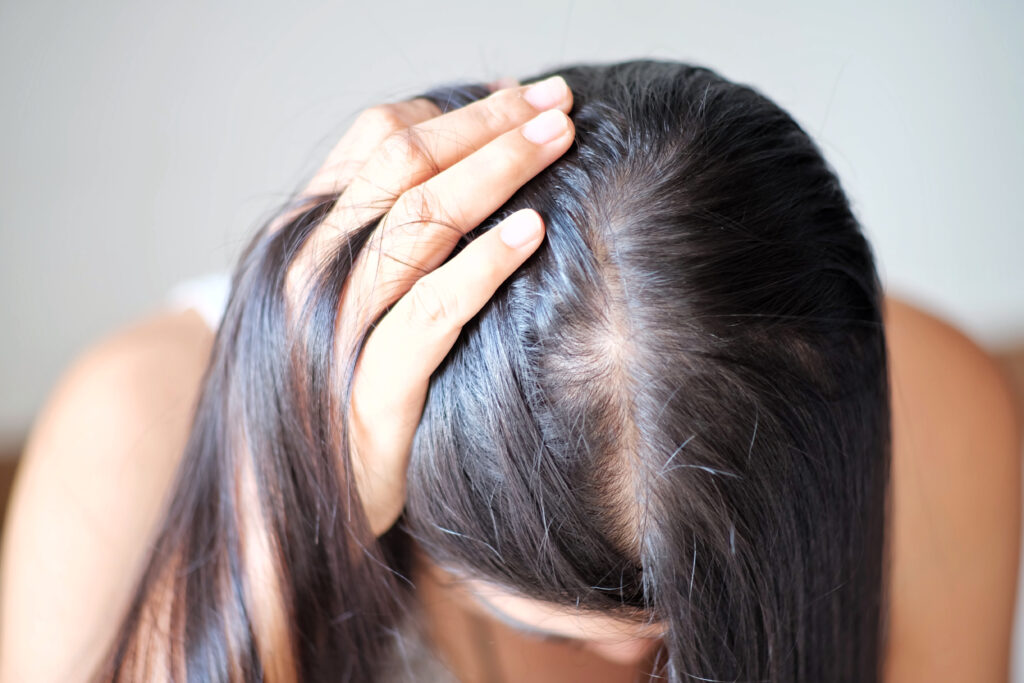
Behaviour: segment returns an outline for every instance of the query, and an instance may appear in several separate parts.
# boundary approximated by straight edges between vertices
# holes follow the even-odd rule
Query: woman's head
[[[835,176],[812,141],[789,115],[754,90],[725,80],[709,70],[671,62],[638,62],[557,68],[574,93],[575,144],[466,239],[522,207],[538,209],[547,224],[545,242],[466,327],[432,381],[410,461],[408,502],[402,526],[435,560],[546,603],[667,625],[666,641],[674,672],[792,679],[800,671],[834,681],[834,663],[856,667],[863,681],[879,655],[884,497],[888,471],[887,378],[879,287],[871,253]],[[483,86],[442,88],[426,94],[444,110],[486,95]]]
[[[350,395],[354,358],[334,358],[340,294],[360,250],[373,247],[374,220],[349,234],[311,281],[300,321],[291,321],[284,291],[288,270],[338,195],[300,200],[301,211],[279,230],[263,230],[240,258],[169,509],[104,677],[135,680],[163,666],[156,640],[194,680],[375,680],[393,651],[392,634],[414,596],[406,590],[413,546],[466,580],[479,604],[527,626],[574,630],[611,658],[635,658],[648,635],[663,642],[656,673],[675,683],[686,680],[877,681],[882,646],[884,530],[889,460],[888,386],[880,290],[872,255],[835,175],[804,131],[770,100],[703,67],[648,60],[613,64],[567,66],[523,81],[560,73],[573,90],[573,147],[520,189],[452,252],[515,210],[533,207],[547,223],[545,241],[472,320],[432,377],[410,458],[406,515],[377,543],[353,489],[343,399]],[[443,87],[424,94],[446,112],[489,94],[485,85]]]

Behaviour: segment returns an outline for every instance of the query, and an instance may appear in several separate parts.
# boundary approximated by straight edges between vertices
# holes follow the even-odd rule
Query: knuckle
[[[486,283],[503,282],[508,276],[507,267],[497,261],[491,260],[487,260],[479,266],[480,270],[480,282]]]
[[[480,123],[488,129],[502,132],[513,128],[521,121],[523,110],[523,102],[517,91],[502,90],[496,92],[483,101],[487,104],[479,109]]]
[[[434,101],[428,98],[419,97],[408,100],[404,100],[401,104],[408,107],[422,118],[427,119],[436,117],[442,115],[443,111]]]
[[[380,153],[387,164],[402,168],[406,166],[436,168],[437,165],[415,125],[397,129],[385,137],[380,146]]]
[[[445,208],[441,199],[435,191],[427,184],[421,184],[404,192],[396,204],[400,207],[399,213],[407,218],[415,227],[423,224],[450,223],[452,217]]]
[[[373,132],[380,134],[386,134],[399,130],[404,127],[403,118],[397,107],[389,102],[371,107],[362,111],[356,118],[355,125],[360,131]]]
[[[454,323],[458,305],[456,293],[438,286],[429,277],[425,276],[416,281],[407,294],[409,298],[409,317],[412,322],[429,326],[450,325]]]
[[[490,162],[491,167],[497,176],[501,178],[515,178],[522,174],[523,168],[526,166],[527,160],[521,150],[521,148],[504,148],[497,150]]]

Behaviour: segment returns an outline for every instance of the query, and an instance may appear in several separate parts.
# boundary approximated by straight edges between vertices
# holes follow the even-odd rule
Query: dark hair
[[[517,209],[532,206],[547,223],[546,240],[469,324],[434,375],[412,449],[405,515],[382,539],[373,538],[352,486],[345,415],[354,361],[373,325],[364,330],[351,357],[335,357],[334,326],[342,284],[378,221],[355,230],[311,280],[305,308],[290,321],[284,299],[285,273],[300,247],[325,216],[337,195],[298,199],[301,212],[278,231],[262,230],[240,258],[168,512],[127,618],[99,678],[123,680],[146,670],[147,644],[161,639],[179,678],[191,680],[278,680],[268,669],[292,670],[302,681],[373,681],[390,651],[392,630],[415,595],[406,580],[412,538],[435,560],[555,603],[668,622],[657,673],[669,680],[878,681],[885,638],[885,526],[890,457],[889,397],[880,287],[871,250],[832,169],[808,135],[788,114],[754,89],[731,82],[708,69],[665,60],[564,66],[523,81],[561,74],[573,90],[574,145],[462,240],[452,253]],[[451,85],[425,94],[446,112],[489,94],[483,85]],[[253,603],[257,582],[271,575],[279,611]],[[243,517],[261,512],[260,546]],[[143,626],[151,609],[171,635]],[[260,579],[245,553],[263,549]],[[287,636],[272,643],[269,629]]]

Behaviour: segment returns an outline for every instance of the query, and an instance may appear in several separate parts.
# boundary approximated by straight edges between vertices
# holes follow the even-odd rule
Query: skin
[[[584,613],[574,609],[535,600],[509,591],[499,586],[440,567],[418,551],[413,576],[435,645],[461,680],[485,680],[479,675],[481,651],[489,653],[493,660],[488,667],[499,680],[561,681],[583,680],[595,683],[633,681],[638,671],[649,670],[665,628],[662,624],[631,621],[609,615]],[[483,631],[494,646],[481,646],[472,635],[474,630]]]
[[[572,144],[571,121],[561,136],[542,146],[525,139],[520,128],[538,112],[516,84],[476,104],[442,116],[424,99],[381,106],[363,112],[307,188],[308,193],[347,189],[288,277],[288,292],[296,304],[304,278],[338,234],[390,210],[376,236],[380,249],[367,249],[343,294],[340,345],[376,311],[391,307],[369,339],[357,366],[350,413],[359,489],[374,533],[389,529],[401,511],[405,493],[404,472],[430,375],[451,348],[461,328],[543,240],[543,224],[532,211],[541,234],[520,248],[507,248],[491,230],[441,267],[454,242]],[[127,604],[184,444],[213,336],[196,312],[162,313],[121,331],[85,352],[61,379],[33,427],[12,493],[0,567],[0,681],[80,681],[110,640]],[[890,649],[885,681],[1006,681],[1017,572],[1020,530],[1020,431],[1010,385],[989,356],[955,328],[904,302],[887,297],[885,308],[892,376],[894,434]],[[500,674],[508,680],[629,681],[657,649],[656,628],[548,605],[448,573],[423,559],[417,565],[417,585],[439,651],[468,680],[486,680],[471,636],[485,627],[490,633]],[[522,625],[572,640],[551,642],[521,632]],[[568,90],[552,109],[565,113],[572,107]]]

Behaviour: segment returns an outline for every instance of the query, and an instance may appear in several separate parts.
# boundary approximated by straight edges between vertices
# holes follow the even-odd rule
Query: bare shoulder
[[[148,381],[151,377],[137,377],[137,371],[152,372],[171,378],[184,370],[191,377],[204,370],[211,350],[214,334],[200,316],[192,309],[184,311],[161,311],[117,330],[85,351],[72,367],[69,377],[114,371],[117,379],[141,380]]]
[[[184,447],[200,385],[214,336],[198,313],[161,312],[119,330],[85,350],[63,373],[33,425],[13,486],[0,563],[0,681],[79,681],[108,643],[124,609]]]
[[[1021,475],[1021,427],[1018,416],[1018,400],[1008,378],[991,356],[956,327],[904,301],[888,297],[885,310],[890,369],[893,427],[890,611],[890,647],[885,680],[889,683],[916,681],[1007,681],[1020,549]]]

